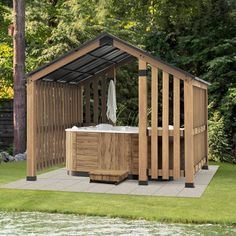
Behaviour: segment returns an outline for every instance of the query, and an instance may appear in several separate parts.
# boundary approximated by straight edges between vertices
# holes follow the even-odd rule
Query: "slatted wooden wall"
[[[27,147],[30,159],[28,162],[28,176],[34,176],[36,169],[41,170],[48,167],[65,162],[66,142],[65,144],[66,136],[65,129],[74,126],[81,126],[94,125],[103,122],[107,122],[106,113],[107,91],[107,80],[103,78],[96,78],[78,86],[66,84],[41,81],[31,82],[28,86],[27,96],[28,109],[27,121],[28,123],[28,147]]]
[[[193,86],[193,134],[194,156],[194,161],[195,171],[196,171],[204,165],[207,159],[207,151],[208,153],[207,146],[207,90],[203,89]]]
[[[164,179],[168,179],[172,177],[176,179],[180,178],[181,173],[183,176],[183,171],[181,171],[180,160],[180,102],[181,98],[180,89],[180,79],[175,77],[172,79],[173,83],[170,83],[170,74],[167,72],[158,70],[158,68],[152,65],[151,82],[152,86],[151,87],[151,129],[152,127],[151,136],[151,175],[152,179],[157,179],[159,175]],[[158,146],[158,134],[160,134],[160,130],[158,130],[158,118],[161,117],[162,123],[162,130],[161,134],[162,138],[161,147]],[[158,97],[158,93],[161,93],[162,97],[161,114],[158,113]],[[174,153],[170,153],[170,145],[169,146],[170,139],[173,140],[173,150],[171,150]],[[173,125],[174,127],[173,131],[169,131],[169,125]],[[162,79],[161,86],[157,84],[160,82],[159,77],[163,78]],[[158,149],[162,149],[161,157],[159,153]],[[171,97],[173,101],[170,108],[170,101]],[[174,117],[169,117],[171,113]],[[170,156],[174,159],[170,161]],[[162,88],[159,91],[158,88]],[[169,86],[172,84],[174,86]],[[172,163],[170,166],[170,162]]]
[[[107,81],[108,81],[106,77],[101,78],[101,77],[97,78],[93,79],[95,80],[90,80],[83,84],[84,108],[84,113],[83,120],[82,122],[84,126],[91,125],[95,125],[101,123],[107,123],[106,109],[107,103],[107,92],[108,88]]]
[[[81,87],[65,84],[49,82],[37,81],[35,84],[35,103],[34,103],[36,115],[35,117],[36,121],[35,129],[35,146],[36,154],[37,169],[41,169],[65,162],[65,129],[74,126],[74,125],[79,126],[81,125],[81,108],[82,104]]]

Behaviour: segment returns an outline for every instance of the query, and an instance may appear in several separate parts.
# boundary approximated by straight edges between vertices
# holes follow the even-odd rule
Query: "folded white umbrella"
[[[117,108],[116,99],[116,95],[115,84],[113,80],[111,80],[109,84],[108,92],[107,107],[107,118],[113,122],[115,125],[116,121],[116,112]]]

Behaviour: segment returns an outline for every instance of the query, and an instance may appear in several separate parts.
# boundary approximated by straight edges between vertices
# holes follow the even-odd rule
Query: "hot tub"
[[[139,150],[138,145],[138,135],[139,131],[138,127],[124,126],[113,126],[109,124],[101,124],[96,126],[82,127],[73,127],[66,130],[66,167],[69,175],[81,175],[88,176],[89,172],[100,169],[107,170],[127,170],[130,176],[138,176],[138,154]],[[169,157],[170,169],[172,169],[173,164],[173,126],[169,126]],[[158,127],[158,166],[161,167],[162,163],[162,149],[161,151],[162,143],[162,128]],[[151,128],[148,128],[147,136],[148,142],[148,168],[150,173],[151,165],[151,156],[150,152],[151,146]],[[184,130],[181,128],[181,169],[184,170],[184,143],[183,138]]]

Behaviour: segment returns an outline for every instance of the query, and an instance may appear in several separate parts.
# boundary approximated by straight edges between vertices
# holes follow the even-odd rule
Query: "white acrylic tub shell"
[[[139,128],[138,127],[128,126],[113,126],[109,124],[100,124],[96,126],[80,127],[78,127],[74,126],[71,128],[66,129],[66,131],[82,132],[96,132],[113,133],[137,133],[139,132]],[[173,126],[171,125],[169,125],[169,130],[173,130]],[[148,127],[148,129],[151,129],[151,127]],[[162,129],[160,128],[159,128],[157,129]]]

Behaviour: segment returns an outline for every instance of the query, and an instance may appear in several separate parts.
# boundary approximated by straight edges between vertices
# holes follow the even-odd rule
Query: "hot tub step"
[[[98,182],[109,183],[118,184],[128,177],[128,171],[124,170],[108,170],[98,169],[100,170],[95,170],[90,172],[89,177],[90,175],[90,182]]]

